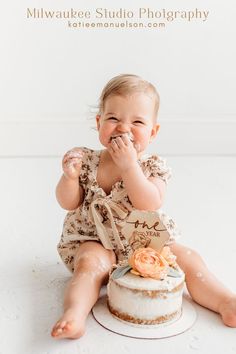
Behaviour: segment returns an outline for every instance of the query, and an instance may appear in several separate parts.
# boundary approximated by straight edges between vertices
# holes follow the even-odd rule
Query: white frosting
[[[184,281],[185,276],[183,272],[179,269],[179,271],[181,275],[180,277],[172,277],[168,276],[164,279],[162,280],[158,280],[150,278],[144,278],[133,274],[129,272],[127,273],[122,277],[115,280],[120,286],[123,286],[132,289],[154,290],[166,290],[170,291]]]
[[[177,278],[167,276],[165,280],[156,280],[149,278],[144,278],[134,275],[131,273],[126,273],[123,277],[110,281],[108,285],[108,293],[109,303],[111,307],[120,313],[124,313],[141,320],[154,320],[161,316],[169,315],[181,310],[183,288],[172,293],[170,292],[184,281],[184,274],[182,271],[182,276]],[[169,291],[161,294],[158,293],[156,297],[151,297],[142,292],[135,292],[128,289],[153,290],[165,290]]]

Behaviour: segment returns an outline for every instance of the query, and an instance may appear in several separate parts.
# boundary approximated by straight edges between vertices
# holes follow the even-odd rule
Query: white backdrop
[[[112,77],[121,73],[134,73],[142,76],[156,85],[161,97],[161,106],[159,117],[161,128],[158,138],[150,147],[150,151],[157,151],[163,154],[236,154],[236,96],[236,52],[235,39],[236,31],[235,12],[236,8],[235,1],[185,0],[136,1],[132,3],[122,0],[112,3],[108,0],[84,1],[56,1],[48,0],[15,2],[11,1],[0,4],[1,47],[0,86],[0,156],[60,156],[70,147],[81,146],[99,147],[93,119],[89,119],[89,106],[96,105],[101,90],[106,82]],[[79,21],[120,22],[126,19],[95,19],[96,8],[133,11],[134,15],[131,21],[138,22],[138,9],[143,8],[158,11],[210,11],[206,21],[200,18],[189,21],[180,18],[169,22],[165,19],[142,19],[147,21],[166,24],[164,28],[69,28],[67,19],[27,17],[27,10],[60,11],[72,9],[91,12],[90,21],[78,19],[71,21],[78,23]]]

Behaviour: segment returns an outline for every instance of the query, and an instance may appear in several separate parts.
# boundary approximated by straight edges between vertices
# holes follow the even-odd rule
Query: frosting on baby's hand
[[[69,178],[74,179],[78,177],[80,173],[80,168],[81,170],[83,156],[84,154],[82,150],[78,148],[74,148],[66,153],[63,159],[62,163],[64,175]]]
[[[118,137],[127,136],[129,139],[133,144],[133,145],[137,152],[140,152],[140,145],[139,143],[134,141],[134,138],[132,133],[128,132],[126,133],[118,134],[111,136],[110,140],[111,142]]]
[[[128,132],[126,133],[118,134],[111,136],[111,142],[114,138],[115,139],[118,137],[126,136],[131,140],[129,141],[134,142],[133,134]]]

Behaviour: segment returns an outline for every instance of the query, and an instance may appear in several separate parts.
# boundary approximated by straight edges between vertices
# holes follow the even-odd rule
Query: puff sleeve
[[[166,183],[167,183],[171,176],[171,168],[167,166],[166,161],[166,160],[162,158],[157,155],[152,155],[143,161],[143,170],[147,178],[148,177],[156,177],[160,178]]]

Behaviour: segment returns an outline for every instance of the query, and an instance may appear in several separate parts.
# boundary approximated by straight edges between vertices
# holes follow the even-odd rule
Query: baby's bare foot
[[[236,327],[236,295],[234,295],[228,298],[220,304],[219,311],[220,315],[221,314],[224,324],[230,327]]]
[[[77,339],[84,335],[85,329],[85,319],[81,319],[81,315],[74,309],[71,308],[66,311],[62,317],[55,325],[53,328],[51,333],[52,337],[60,339],[62,338]]]

